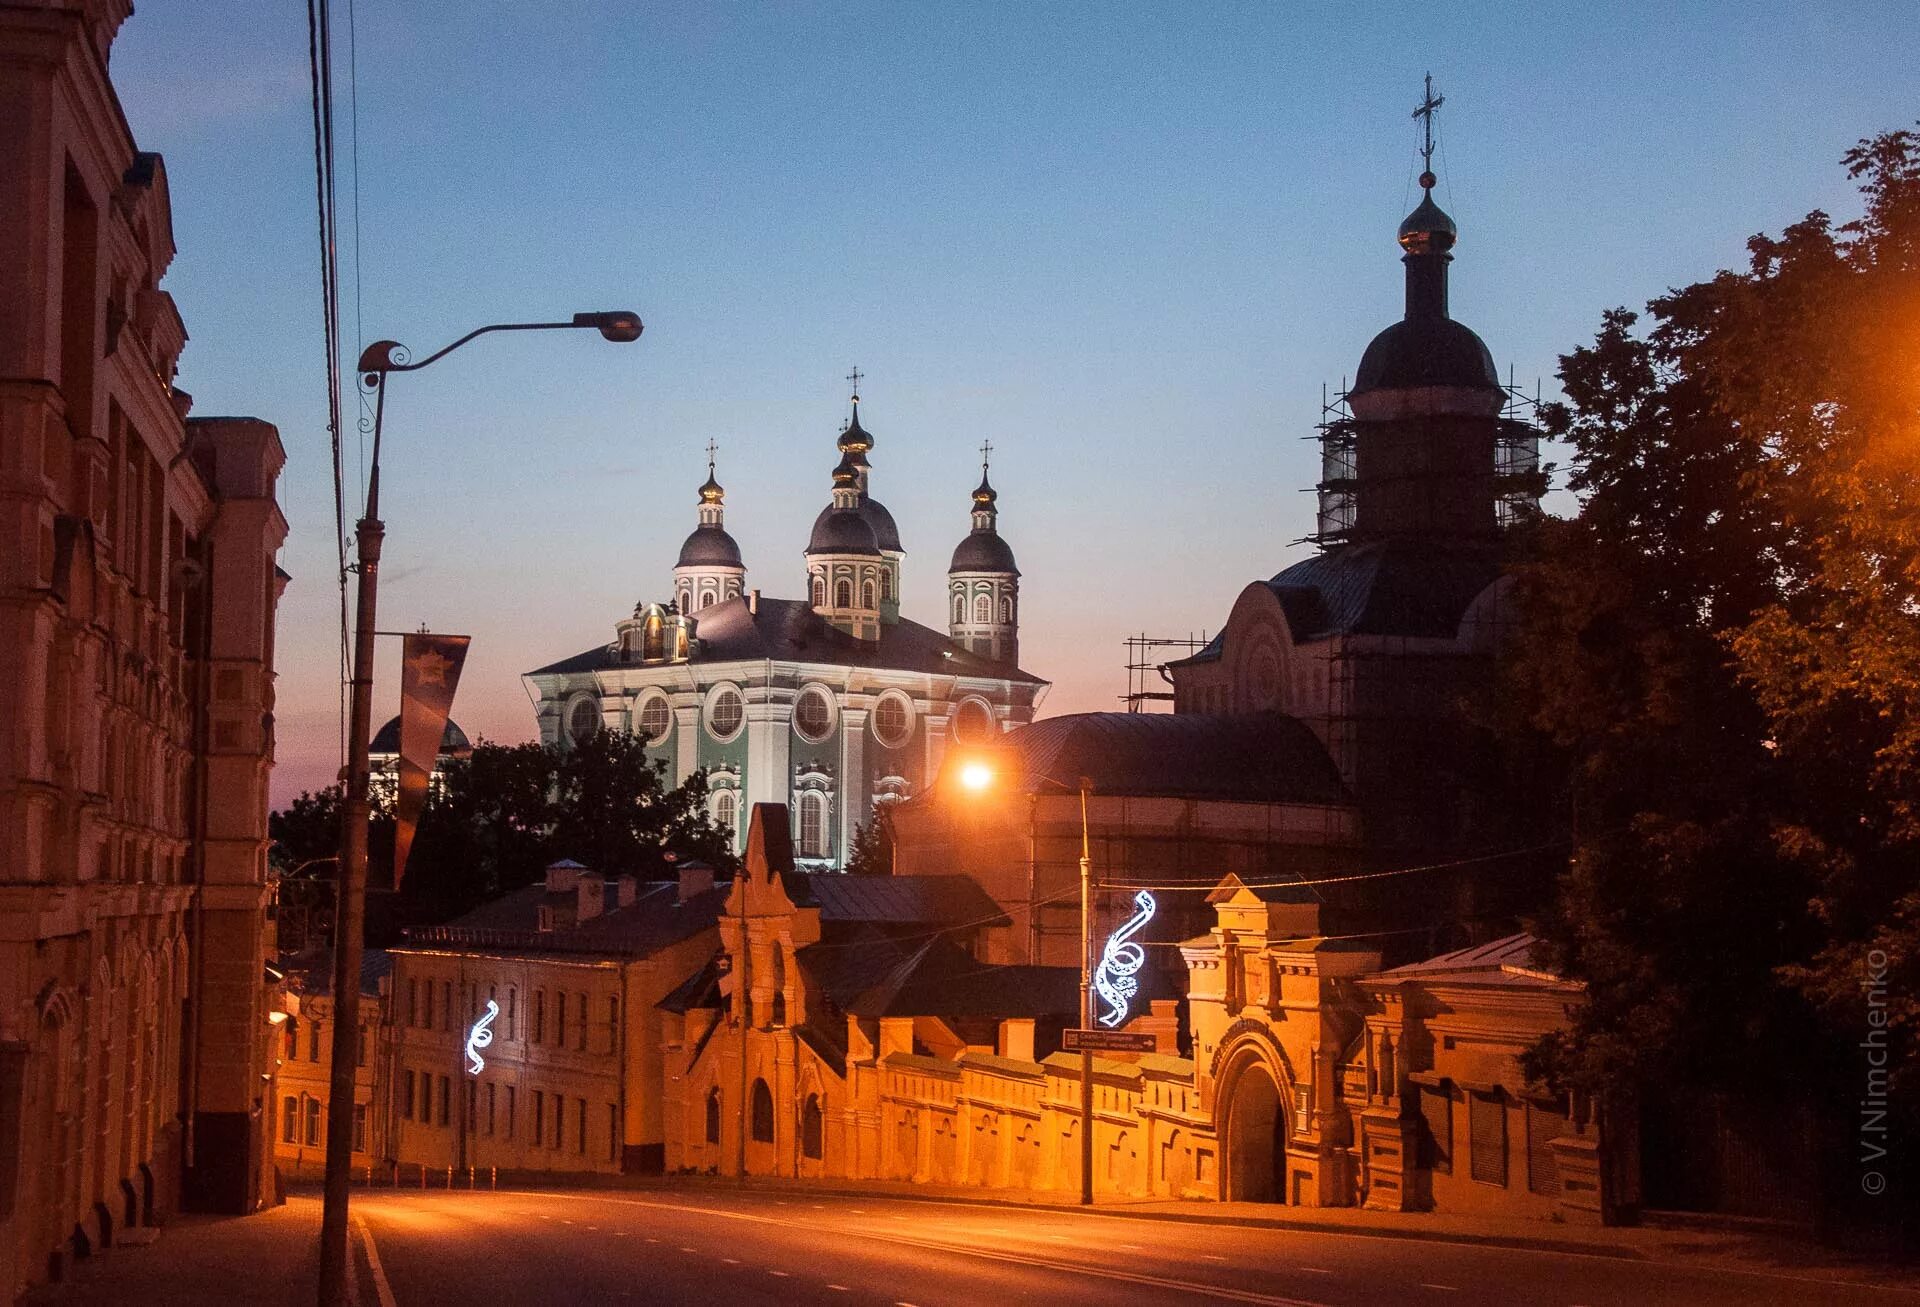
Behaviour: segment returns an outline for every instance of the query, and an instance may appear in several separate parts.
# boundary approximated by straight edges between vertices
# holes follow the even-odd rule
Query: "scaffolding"
[[[1360,481],[1357,456],[1360,425],[1349,404],[1350,395],[1344,377],[1340,389],[1330,394],[1323,384],[1320,420],[1311,438],[1321,445],[1320,477],[1312,492],[1318,497],[1314,532],[1294,543],[1309,543],[1323,548],[1355,539]],[[1540,463],[1538,414],[1541,404],[1539,381],[1530,396],[1513,384],[1511,367],[1495,432],[1493,477],[1495,524],[1502,530],[1535,511],[1548,485]]]
[[[1126,638],[1128,689],[1122,700],[1128,713],[1152,712],[1150,705],[1156,702],[1172,702],[1175,697],[1167,670],[1170,652],[1177,658],[1190,656],[1205,648],[1210,640],[1203,630],[1197,638],[1191,632],[1185,637],[1151,637],[1143,632]],[[1163,684],[1168,688],[1149,688]]]

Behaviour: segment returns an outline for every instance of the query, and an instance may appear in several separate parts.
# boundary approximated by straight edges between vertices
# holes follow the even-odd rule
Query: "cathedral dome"
[[[1357,394],[1373,390],[1436,387],[1500,389],[1498,375],[1491,353],[1479,336],[1463,324],[1446,317],[1413,317],[1394,323],[1378,334],[1365,350],[1350,393]]]
[[[880,554],[874,529],[858,508],[829,508],[817,519],[806,550],[806,554]]]
[[[1423,196],[1422,203],[1401,223],[1397,236],[1399,244],[1410,254],[1433,252],[1444,253],[1451,249],[1457,240],[1457,227],[1451,218],[1435,204],[1429,189]],[[1422,186],[1431,186],[1431,173],[1422,176]]]
[[[680,551],[676,567],[722,566],[727,567],[743,567],[743,562],[740,548],[732,536],[720,525],[700,525],[687,537]]]
[[[949,569],[950,573],[1017,573],[1014,555],[1010,545],[994,531],[979,531],[966,536],[955,549]]]
[[[371,754],[398,754],[400,750],[401,717],[395,716],[386,722],[373,737],[368,747]],[[470,751],[472,747],[468,737],[458,725],[450,719],[446,722],[438,752],[442,754],[460,754]]]
[[[895,520],[889,510],[877,500],[866,496],[854,511],[868,524],[874,534],[876,547],[884,552],[904,552]],[[830,503],[818,515],[813,527],[814,537],[818,536],[828,520],[837,510]]]

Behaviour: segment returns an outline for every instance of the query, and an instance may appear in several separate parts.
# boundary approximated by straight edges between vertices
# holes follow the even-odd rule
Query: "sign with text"
[[[1157,1051],[1157,1036],[1145,1033],[1134,1033],[1096,1029],[1067,1029],[1062,1032],[1064,1051],[1114,1051],[1148,1053]]]

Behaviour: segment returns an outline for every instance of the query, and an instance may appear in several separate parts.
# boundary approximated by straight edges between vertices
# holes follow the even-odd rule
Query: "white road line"
[[[770,1270],[768,1274],[781,1278],[789,1278],[790,1273],[779,1270]]]
[[[729,1258],[723,1258],[721,1259],[725,1264],[736,1265],[740,1264],[739,1259]]]
[[[380,1307],[397,1307],[396,1300],[383,1269],[370,1229],[362,1216],[354,1212],[353,1221],[359,1227]]]
[[[847,1286],[830,1283],[824,1286],[829,1290],[845,1292],[849,1291]]]
[[[1297,1269],[1303,1272],[1317,1274],[1329,1275],[1334,1273],[1330,1269],[1307,1266],[1300,1266]]]
[[[650,1244],[657,1244],[660,1242],[657,1238],[651,1237],[645,1237],[645,1241]]]
[[[699,1250],[697,1248],[689,1246],[680,1246],[679,1250],[684,1253],[697,1254]]]
[[[1438,1291],[1445,1291],[1449,1292],[1458,1291],[1458,1287],[1444,1284],[1422,1282],[1420,1287]]]

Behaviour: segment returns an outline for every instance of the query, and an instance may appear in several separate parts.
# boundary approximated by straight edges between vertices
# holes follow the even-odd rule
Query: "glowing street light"
[[[1093,787],[1090,777],[1078,777],[1082,843],[1080,859],[1081,962],[1079,986],[1080,1028],[1087,1031],[1094,1027],[1092,979],[1094,970],[1091,901],[1091,869],[1088,801]],[[1080,1108],[1081,1176],[1081,1205],[1093,1204],[1093,1167],[1092,1048],[1082,1047]],[[984,793],[995,781],[994,769],[984,761],[970,760],[962,764],[958,775],[962,788],[976,794]],[[1064,787],[1064,783],[1057,778],[1036,772],[1034,777]]]

